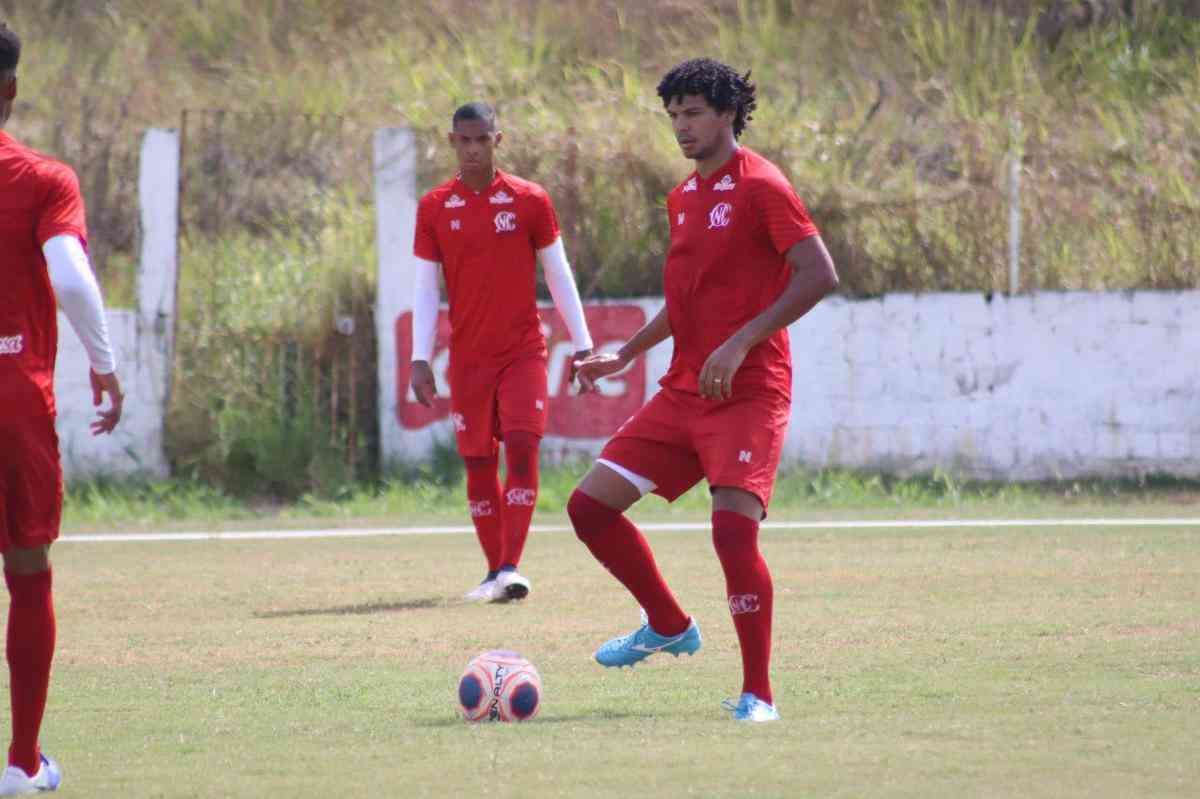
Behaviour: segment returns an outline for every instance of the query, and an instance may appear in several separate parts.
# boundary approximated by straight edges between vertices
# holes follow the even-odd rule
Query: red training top
[[[793,245],[819,233],[794,189],[774,164],[743,146],[706,181],[696,171],[667,196],[671,243],[663,273],[666,304],[674,345],[671,367],[660,382],[662,386],[698,394],[698,377],[707,359],[715,349],[779,298],[791,280],[793,270],[784,257]],[[734,391],[757,390],[779,391],[791,397],[791,364],[788,333],[784,328],[752,348],[734,378]]]
[[[442,263],[447,287],[451,328],[451,362],[460,357],[492,364],[546,351],[536,304],[536,251],[552,244],[560,235],[556,216],[550,197],[540,185],[497,171],[494,181],[482,192],[471,191],[458,176],[423,195],[418,206],[414,253],[418,258]]]
[[[29,149],[0,129],[0,408],[7,419],[55,415],[53,380],[57,347],[57,322],[56,301],[41,245],[57,235],[75,235],[86,246],[85,210],[76,175],[70,167]]]

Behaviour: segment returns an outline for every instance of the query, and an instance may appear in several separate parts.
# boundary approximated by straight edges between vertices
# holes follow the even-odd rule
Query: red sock
[[[5,571],[5,577],[11,599],[7,631],[7,657],[10,673],[10,690],[13,737],[9,752],[9,764],[18,766],[31,776],[37,773],[40,764],[38,737],[46,703],[56,631],[53,608],[51,571],[30,574],[15,574]]]
[[[773,703],[769,677],[773,604],[773,584],[767,565],[758,548],[758,522],[732,511],[715,511],[712,516],[714,545],[725,575],[729,606],[740,645],[744,674],[743,693],[749,692],[768,703]]]
[[[642,534],[623,514],[606,506],[576,489],[568,501],[567,510],[577,535],[596,558],[630,591],[646,612],[652,629],[660,635],[671,636],[681,633],[689,626],[690,618],[682,610],[660,574],[649,546]]]
[[[538,486],[538,452],[541,438],[535,434],[524,432],[505,433],[506,476],[502,509],[502,513],[505,541],[503,565],[517,567],[523,552],[536,502]]]
[[[501,513],[499,470],[498,460],[495,456],[487,457],[464,457],[467,476],[467,495],[472,518],[480,545],[487,560],[489,573],[497,571],[504,561],[504,540]]]

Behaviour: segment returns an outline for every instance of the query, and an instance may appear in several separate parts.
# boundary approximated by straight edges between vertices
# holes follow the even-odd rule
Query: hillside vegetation
[[[1019,159],[1023,221],[1021,290],[1177,288],[1200,286],[1200,6],[1190,0],[777,0],[551,2],[435,0],[0,0],[0,13],[25,39],[20,101],[9,127],[16,135],[75,164],[84,180],[95,259],[111,300],[129,303],[137,244],[135,161],[140,133],[148,126],[186,127],[179,359],[171,437],[176,465],[248,485],[267,467],[298,477],[270,489],[289,493],[342,478],[344,466],[328,471],[306,428],[284,433],[263,421],[290,417],[330,425],[330,449],[353,475],[373,470],[373,370],[338,366],[334,317],[353,316],[369,337],[374,278],[370,135],[378,126],[408,124],[423,137],[422,183],[427,187],[453,169],[442,135],[457,104],[482,97],[497,103],[506,135],[502,165],[546,185],[558,206],[570,255],[586,297],[658,294],[666,239],[662,198],[691,168],[679,155],[654,89],[664,70],[688,56],[711,55],[750,71],[759,85],[760,105],[743,140],[787,170],[826,236],[849,295],[941,290],[1006,291],[1010,162]],[[352,400],[334,398],[349,380],[360,388]],[[349,403],[361,421],[341,433]]]

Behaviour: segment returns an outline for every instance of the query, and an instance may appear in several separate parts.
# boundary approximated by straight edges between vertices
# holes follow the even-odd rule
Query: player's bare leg
[[[52,598],[51,573],[47,546],[29,548],[11,548],[3,554],[5,577],[11,600],[8,619],[6,652],[10,673],[10,689],[13,738],[9,750],[8,767],[0,777],[0,795],[56,789],[60,778],[57,764],[40,754],[38,737],[45,708],[56,632]]]
[[[660,573],[648,544],[638,528],[622,514],[642,496],[643,489],[603,463],[596,463],[569,499],[567,509],[577,535],[593,554],[634,596],[646,613],[646,623],[632,634],[609,641],[596,652],[596,660],[607,666],[632,665],[652,653],[691,654],[699,648],[701,642],[698,627],[679,605]]]
[[[769,676],[773,604],[773,584],[767,565],[758,548],[758,528],[764,509],[759,497],[742,489],[729,487],[713,487],[713,543],[725,575],[729,608],[739,641],[743,664],[743,687],[739,702],[726,704],[737,720],[770,721],[779,718],[774,706]]]

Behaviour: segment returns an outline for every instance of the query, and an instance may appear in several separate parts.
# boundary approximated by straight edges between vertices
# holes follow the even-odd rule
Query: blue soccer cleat
[[[736,704],[729,700],[722,700],[722,706],[731,713],[734,721],[764,722],[780,720],[780,715],[774,705],[767,703],[751,693],[743,693]]]
[[[41,753],[38,771],[31,776],[18,766],[10,765],[0,774],[0,796],[23,795],[52,791],[56,791],[61,781],[61,771],[57,763]]]
[[[660,635],[651,629],[643,611],[643,625],[631,634],[609,640],[598,649],[594,656],[597,662],[606,667],[617,667],[632,666],[652,654],[661,652],[672,654],[677,657],[681,654],[693,655],[701,646],[702,640],[698,626],[693,618],[683,633],[669,637]]]

